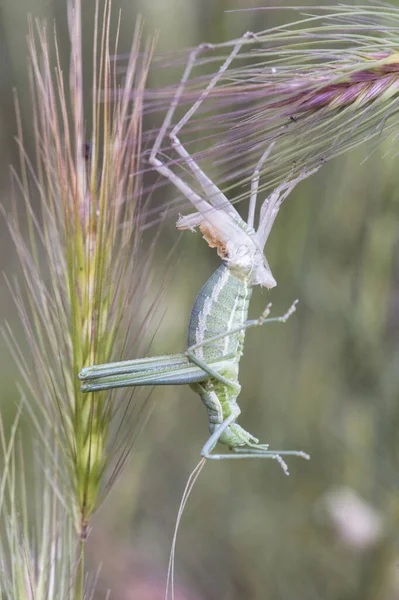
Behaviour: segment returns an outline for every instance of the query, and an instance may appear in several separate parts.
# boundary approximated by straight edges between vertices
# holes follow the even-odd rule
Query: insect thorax
[[[195,301],[191,314],[188,339],[188,347],[198,344],[203,344],[205,340],[217,335],[226,333],[243,325],[247,319],[249,302],[252,294],[252,287],[249,282],[235,276],[226,265],[222,264],[212,275],[201,289]],[[197,356],[206,362],[219,359],[228,356],[240,359],[245,333],[245,329],[233,334],[224,336],[220,339],[201,346],[194,351]]]

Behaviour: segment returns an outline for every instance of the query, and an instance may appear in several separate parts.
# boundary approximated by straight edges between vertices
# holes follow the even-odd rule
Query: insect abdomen
[[[252,292],[252,288],[247,281],[237,278],[223,263],[212,275],[204,285],[197,296],[191,314],[189,327],[188,346],[202,344],[207,339],[219,334],[224,334],[244,324],[247,319],[249,302]],[[200,346],[194,353],[205,362],[228,356],[240,357],[246,331],[242,330],[231,335],[227,335],[216,341]]]

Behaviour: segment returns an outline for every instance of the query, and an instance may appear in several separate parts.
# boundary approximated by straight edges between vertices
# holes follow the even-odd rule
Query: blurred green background
[[[301,185],[284,205],[267,246],[267,256],[279,285],[272,293],[256,291],[250,311],[257,317],[271,298],[277,315],[285,311],[295,297],[301,299],[297,313],[284,327],[270,325],[248,332],[241,373],[241,424],[273,448],[302,449],[313,455],[310,463],[294,458],[289,461],[291,475],[287,479],[274,461],[207,463],[187,506],[177,541],[176,598],[180,600],[392,600],[399,597],[399,472],[398,468],[399,396],[399,200],[396,182],[399,158],[382,147],[365,162],[370,149],[365,146],[328,164],[317,176]],[[94,574],[101,563],[96,599],[104,599],[109,588],[115,600],[163,598],[168,558],[177,510],[188,474],[195,465],[208,434],[205,411],[197,396],[187,388],[154,389],[151,400],[155,407],[125,471],[95,519],[88,543],[89,566]],[[203,41],[223,41],[251,29],[255,31],[295,17],[289,12],[225,14],[226,9],[263,4],[244,0],[114,0],[114,18],[123,9],[121,48],[129,48],[136,15],[142,12],[148,33],[159,31],[158,52],[171,51]],[[22,101],[23,120],[30,131],[26,39],[28,14],[56,21],[62,51],[67,55],[67,38],[65,0],[42,1],[2,0],[0,4],[0,199],[7,207],[10,195],[9,164],[17,163],[12,89],[16,87]],[[199,289],[219,262],[200,237],[186,234],[181,239],[151,353],[175,353],[184,350],[190,309]],[[11,422],[18,397],[15,384],[18,374],[1,338],[1,410],[5,420]],[[18,273],[17,260],[4,225],[0,222],[0,265],[9,278]],[[7,285],[0,280],[0,322],[8,321],[19,335],[20,327]],[[159,242],[159,262],[153,269],[165,268],[162,259],[176,239],[172,217]],[[83,24],[88,51],[91,46],[94,0],[84,1]]]

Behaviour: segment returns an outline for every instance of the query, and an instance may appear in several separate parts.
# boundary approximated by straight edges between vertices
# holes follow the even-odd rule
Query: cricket
[[[270,302],[259,319],[248,320],[248,310],[253,288],[258,285],[270,289],[277,285],[264,254],[264,248],[281,205],[297,184],[317,171],[321,164],[311,169],[305,169],[296,176],[279,184],[257,209],[257,200],[261,168],[275,147],[273,141],[263,152],[251,177],[248,217],[246,222],[223,192],[202,170],[180,141],[178,134],[204,101],[246,41],[255,35],[249,32],[237,40],[232,51],[197,100],[173,128],[172,123],[182,93],[198,56],[209,44],[199,46],[191,52],[183,75],[152,148],[149,160],[153,168],[179,190],[195,209],[194,213],[179,217],[176,227],[180,230],[200,230],[208,245],[215,249],[223,262],[204,284],[193,305],[188,330],[188,348],[182,353],[84,367],[79,375],[83,393],[130,386],[187,385],[199,395],[207,410],[210,436],[200,452],[203,459],[227,459],[268,458],[277,460],[288,476],[288,468],[283,457],[293,455],[308,459],[306,452],[294,450],[272,450],[236,422],[241,412],[237,400],[241,390],[239,382],[239,367],[244,348],[246,329],[274,322],[285,323],[295,310],[296,300],[283,316],[270,316],[271,306]],[[161,146],[166,137],[185,168],[190,171],[203,192],[201,195],[176,173],[172,164],[161,160]],[[229,448],[227,452],[214,452],[217,442]]]

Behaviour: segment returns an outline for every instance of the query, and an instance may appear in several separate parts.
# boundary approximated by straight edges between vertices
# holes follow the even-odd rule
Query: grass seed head
[[[396,131],[399,103],[399,9],[388,6],[339,6],[326,7],[304,7],[288,9],[295,17],[286,24],[244,36],[242,46],[226,70],[220,69],[226,59],[233,54],[237,39],[217,44],[203,44],[179,101],[181,115],[193,105],[219,71],[218,79],[199,109],[184,126],[179,135],[185,147],[196,160],[217,172],[218,183],[234,202],[248,199],[250,179],[262,153],[273,143],[275,147],[261,168],[259,191],[268,194],[284,181],[295,178],[305,169],[310,169],[371,139],[376,146]],[[168,89],[147,91],[146,111],[165,110],[177,87],[172,86]],[[163,150],[176,170],[180,167],[188,177],[184,163],[172,153],[171,146],[165,142]],[[181,66],[185,59],[180,55],[176,61],[157,59],[164,68]],[[301,11],[301,17],[296,21],[296,11]]]
[[[143,47],[141,25],[136,26],[128,65],[123,82],[119,83],[113,58],[116,48],[111,45],[111,21],[110,2],[106,1],[102,18],[96,9],[93,51],[93,80],[88,82],[83,81],[80,1],[68,3],[70,42],[70,67],[68,76],[63,72],[57,44],[57,34],[51,40],[41,22],[31,23],[29,40],[31,93],[34,137],[34,157],[27,156],[17,102],[19,148],[21,161],[20,174],[15,176],[17,190],[12,214],[8,216],[9,227],[22,265],[24,289],[12,288],[30,348],[31,360],[25,360],[24,354],[9,336],[25,382],[35,406],[31,412],[39,430],[52,431],[59,448],[60,489],[69,495],[65,505],[71,508],[78,536],[85,539],[90,518],[99,504],[104,483],[104,472],[111,459],[115,458],[119,469],[128,452],[129,442],[119,449],[116,458],[110,454],[110,427],[115,411],[112,393],[82,394],[77,375],[84,365],[119,359],[129,333],[129,320],[133,308],[147,292],[144,274],[148,261],[138,261],[139,217],[142,206],[142,183],[139,171],[141,155],[142,100],[152,50],[150,43]],[[28,232],[26,236],[19,218],[18,194],[25,202]],[[84,115],[89,89],[91,122]],[[135,89],[135,100],[131,101],[131,89]]]

